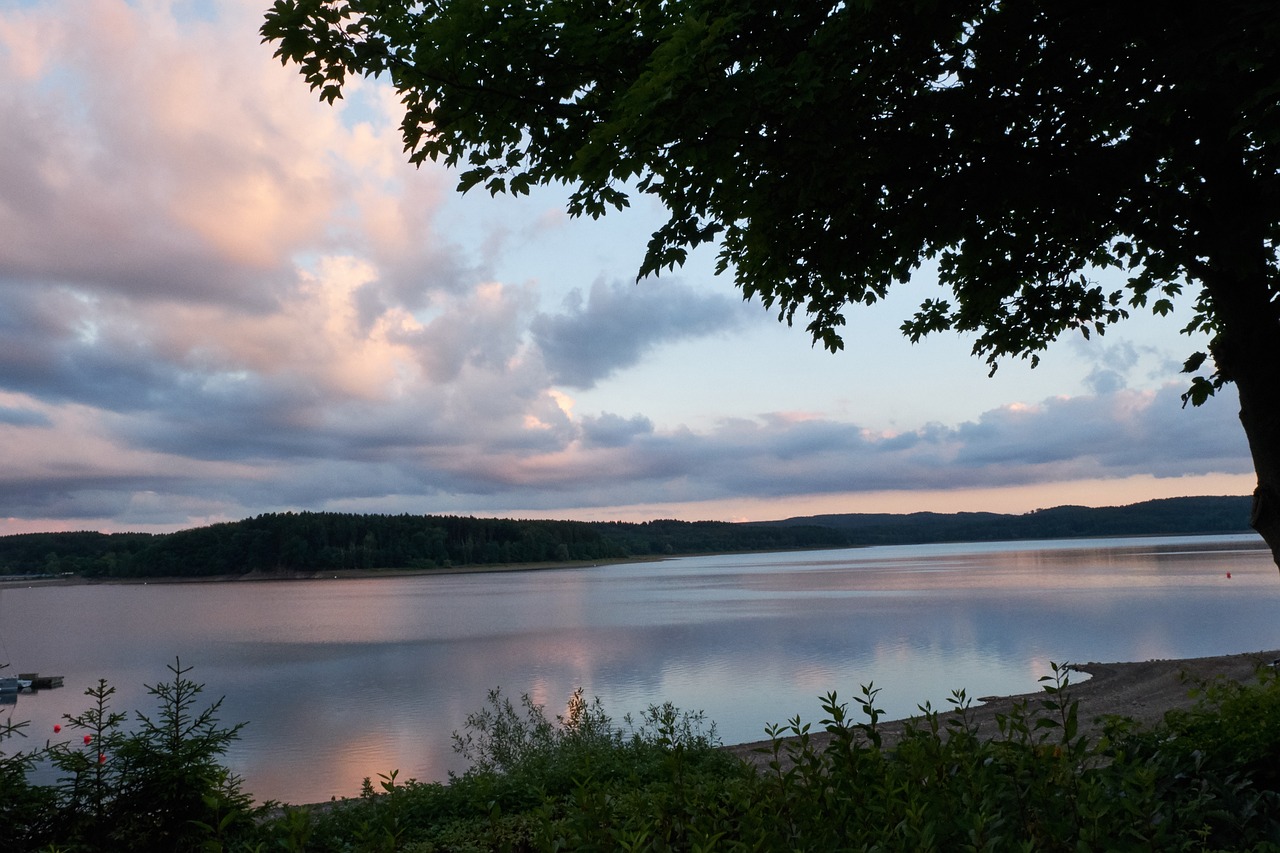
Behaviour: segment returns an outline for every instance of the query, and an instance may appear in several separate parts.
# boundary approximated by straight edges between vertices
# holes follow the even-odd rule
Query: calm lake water
[[[65,688],[21,696],[0,714],[31,721],[29,742],[46,739],[62,715],[86,709],[85,689],[104,677],[117,687],[116,710],[154,712],[143,685],[164,681],[176,655],[213,700],[223,695],[222,722],[250,722],[227,759],[256,798],[301,803],[357,794],[361,780],[398,767],[402,778],[440,779],[463,766],[451,750],[450,735],[496,686],[514,697],[525,691],[555,714],[577,685],[601,699],[616,718],[662,700],[707,712],[725,742],[763,740],[765,724],[800,716],[816,724],[821,718],[818,696],[832,690],[852,701],[860,684],[874,682],[890,718],[905,716],[926,700],[942,707],[953,689],[964,687],[972,697],[1033,691],[1052,662],[1115,661],[1222,654],[1280,648],[1280,577],[1259,537],[1243,535],[912,546],[692,558],[580,569],[386,579],[0,588],[0,658],[16,670],[66,675]]]

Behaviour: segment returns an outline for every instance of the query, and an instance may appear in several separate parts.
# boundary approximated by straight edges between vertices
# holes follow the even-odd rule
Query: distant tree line
[[[961,541],[996,541],[1144,535],[1169,535],[1250,532],[1251,496],[1163,498],[1124,506],[1108,507],[1060,506],[1017,515],[979,512],[944,514],[935,513],[818,515],[767,523],[777,525],[815,525],[845,532],[851,545],[916,544]]]
[[[1059,507],[1020,515],[981,513],[856,514],[817,516],[759,523],[659,520],[640,523],[500,519],[448,516],[372,515],[333,513],[276,513],[165,534],[78,532],[0,536],[0,574],[74,574],[90,577],[194,577],[335,570],[420,569],[532,563],[565,563],[686,554],[790,550],[884,544],[1194,533],[1248,532],[1250,499],[1245,496],[1170,499],[1112,508]]]
[[[145,533],[125,533],[105,534],[97,532],[82,531],[74,532],[18,534],[0,537],[0,574],[60,574],[67,573],[97,576],[126,576],[131,570],[134,556],[147,547],[157,536]]]
[[[847,539],[840,531],[804,526],[757,528],[720,522],[657,521],[641,523],[518,520],[466,517],[288,512],[162,534],[106,534],[90,532],[13,535],[0,538],[0,574],[77,574],[90,577],[191,577],[330,570],[421,569],[532,563],[557,563],[610,560],[644,556],[750,550],[776,550],[843,546]]]

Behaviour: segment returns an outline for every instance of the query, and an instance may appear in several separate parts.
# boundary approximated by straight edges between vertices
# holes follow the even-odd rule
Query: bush
[[[55,799],[52,791],[44,787],[31,785],[26,776],[42,756],[42,750],[7,753],[0,749],[0,851],[28,851],[36,848],[51,833],[55,810]],[[8,717],[0,726],[0,747],[7,740],[27,736],[23,730],[28,726],[25,722],[15,723]]]
[[[366,779],[362,796],[315,817],[307,850],[383,850],[452,851],[540,849],[572,812],[575,800],[584,790],[662,787],[672,779],[711,772],[741,773],[740,763],[719,749],[713,726],[706,724],[701,714],[682,712],[668,704],[651,707],[637,719],[624,718],[622,727],[615,725],[598,700],[587,702],[580,688],[571,695],[566,713],[552,718],[525,694],[518,706],[498,690],[490,691],[484,708],[467,716],[464,732],[454,734],[454,748],[472,764],[464,773],[452,775],[448,785],[399,782],[395,773],[380,777],[377,785]]]
[[[49,761],[61,774],[56,785],[38,790],[42,817],[17,824],[27,831],[26,850],[36,849],[36,843],[77,851],[195,851],[217,849],[221,841],[244,833],[254,823],[251,799],[239,790],[239,781],[218,762],[244,724],[222,728],[216,719],[221,699],[200,711],[195,707],[203,688],[186,677],[190,670],[177,662],[169,667],[174,678],[146,689],[160,701],[156,718],[136,713],[137,731],[123,731],[126,715],[110,708],[115,689],[103,680],[86,691],[93,704],[82,714],[64,716],[65,728],[83,736],[46,747],[37,757]]]
[[[1000,717],[995,738],[979,733],[967,695],[957,690],[945,715],[925,705],[893,744],[885,745],[874,686],[865,687],[856,702],[858,719],[833,693],[823,699],[822,739],[799,717],[770,728],[765,767],[759,770],[724,753],[704,716],[663,704],[617,726],[600,705],[575,691],[564,715],[551,718],[525,695],[517,705],[495,690],[454,741],[472,766],[445,784],[401,781],[395,771],[365,782],[361,797],[320,808],[254,808],[219,760],[240,728],[217,725],[218,702],[197,713],[200,689],[175,662],[171,681],[149,689],[161,705],[154,719],[138,714],[136,732],[125,733],[105,681],[86,692],[94,700],[88,712],[65,720],[88,738],[29,753],[0,754],[0,849],[45,850],[396,851],[415,853],[558,850],[889,851],[1280,850],[1280,682],[1269,672],[1254,686],[1222,682],[1200,685],[1201,703],[1146,732],[1126,718],[1111,719],[1096,742],[1081,734],[1065,668],[1055,665],[1041,696]],[[28,785],[25,772],[42,756],[52,759],[65,774],[52,789]],[[0,727],[0,742],[21,735],[21,724]]]

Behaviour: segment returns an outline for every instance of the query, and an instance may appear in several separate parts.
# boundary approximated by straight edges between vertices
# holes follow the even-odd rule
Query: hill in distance
[[[367,515],[336,513],[277,513],[165,534],[83,532],[27,534],[0,537],[0,575],[80,575],[86,577],[236,577],[248,574],[281,575],[344,571],[447,569],[464,567],[587,562],[692,554],[773,551],[897,544],[1249,532],[1250,497],[1169,498],[1119,507],[1062,506],[1018,515],[991,513],[840,514],[811,516],[766,522],[731,522],[658,520],[643,523],[524,520],[422,515]]]
[[[856,544],[910,544],[952,541],[991,541],[1144,535],[1179,535],[1250,532],[1249,519],[1253,498],[1246,496],[1166,498],[1117,507],[1090,507],[1067,505],[1017,515],[981,512],[945,514],[925,512],[906,514],[835,514],[790,518],[768,524],[823,527],[846,532]]]

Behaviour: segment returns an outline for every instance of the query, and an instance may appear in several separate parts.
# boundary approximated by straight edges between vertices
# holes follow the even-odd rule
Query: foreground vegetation
[[[0,574],[75,574],[87,577],[210,577],[262,573],[384,569],[416,569],[612,560],[668,555],[844,547],[864,545],[1101,536],[1249,532],[1250,497],[1199,497],[1157,500],[1121,507],[1060,507],[1018,515],[986,513],[843,514],[754,523],[660,520],[640,523],[494,519],[450,516],[329,513],[277,513],[166,534],[71,532],[0,536]]]
[[[495,691],[454,741],[472,767],[446,784],[400,781],[395,771],[366,784],[361,797],[319,808],[253,803],[219,761],[240,729],[218,724],[218,702],[199,710],[200,687],[175,663],[171,681],[149,688],[160,704],[155,717],[137,714],[129,731],[109,703],[114,689],[104,682],[88,690],[90,709],[65,721],[66,740],[31,751],[0,752],[0,851],[436,851],[675,850],[946,850],[1280,850],[1280,681],[1268,670],[1251,686],[1225,680],[1201,686],[1201,702],[1190,712],[1171,712],[1155,730],[1140,730],[1130,719],[1111,718],[1096,741],[1081,734],[1064,667],[1055,666],[1041,697],[1000,718],[998,737],[980,737],[963,691],[952,696],[953,712],[942,716],[928,706],[891,748],[883,742],[875,688],[863,688],[856,722],[834,694],[825,698],[823,728],[832,736],[820,748],[809,726],[797,719],[771,729],[765,769],[755,769],[717,748],[713,724],[665,704],[616,726],[601,706],[576,692],[565,715],[551,719],[526,697],[518,706]],[[26,778],[35,761],[52,761],[62,776],[52,787],[30,784]],[[0,727],[0,739],[23,735],[22,723]]]

